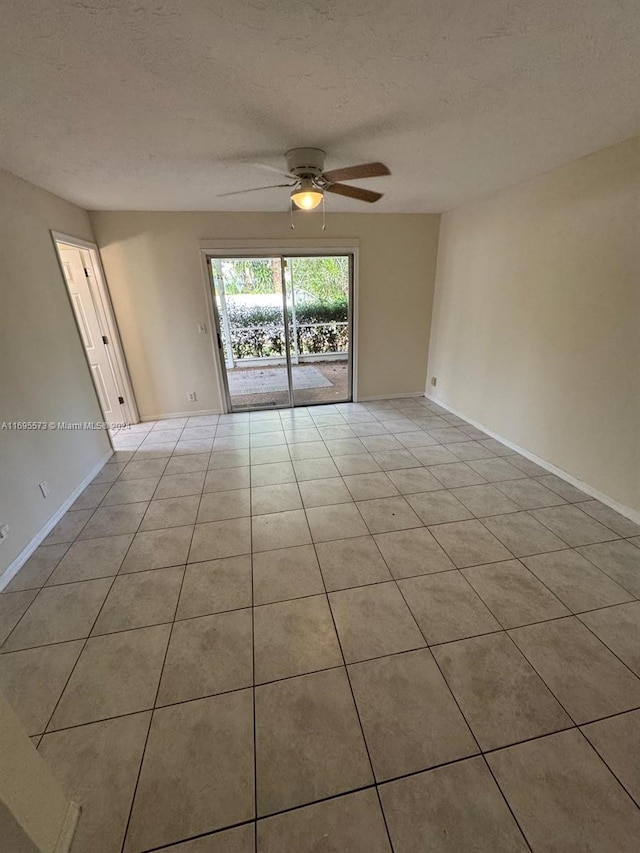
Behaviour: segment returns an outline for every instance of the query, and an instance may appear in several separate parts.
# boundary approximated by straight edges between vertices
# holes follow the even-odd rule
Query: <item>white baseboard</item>
[[[15,576],[19,570],[84,490],[88,486],[114,453],[111,448],[101,459],[58,509],[38,532],[29,543],[11,563],[0,577],[0,592],[4,589]]]
[[[199,417],[209,415],[220,415],[224,413],[220,410],[206,409],[207,410],[182,411],[167,413],[162,413],[154,415],[140,416],[140,422],[145,422],[162,420],[174,418],[193,417]]]
[[[592,486],[535,454],[525,449],[499,434],[494,432],[479,422],[441,400],[424,392],[426,398],[481,430],[490,436],[551,473],[561,478],[593,498],[608,506],[620,514],[640,525],[640,511],[619,502],[596,489]]]
[[[393,394],[389,394],[370,396],[358,396],[357,402],[363,403],[364,402],[371,402],[392,399],[409,398],[424,397],[425,395],[423,390],[413,392],[405,392]]]
[[[183,411],[140,416],[140,422],[146,422],[185,417],[199,417],[209,415],[224,415],[223,411],[210,409],[211,410]],[[371,396],[358,396],[354,395],[354,402],[372,402],[390,399],[413,398],[421,398],[425,396],[424,390],[412,392],[404,392],[393,394],[387,394]]]
[[[57,841],[54,853],[69,853],[82,808],[76,803],[71,801],[69,805],[61,831]]]
[[[224,412],[217,410],[200,410],[198,411],[184,411],[145,416],[140,416],[140,422],[156,421],[174,418],[185,417],[199,417],[209,415],[223,415]],[[379,395],[375,396],[354,397],[354,402],[371,402],[383,400],[392,399],[424,397],[424,391],[421,391]]]

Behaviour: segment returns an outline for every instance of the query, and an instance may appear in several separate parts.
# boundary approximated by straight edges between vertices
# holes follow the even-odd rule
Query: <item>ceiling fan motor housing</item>
[[[285,153],[288,172],[300,178],[306,177],[317,178],[323,173],[326,156],[326,151],[316,148],[295,148],[290,150]]]

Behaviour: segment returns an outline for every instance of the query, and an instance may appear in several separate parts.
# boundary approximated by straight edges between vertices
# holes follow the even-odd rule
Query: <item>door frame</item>
[[[350,350],[348,363],[349,381],[353,403],[358,401],[357,363],[358,355],[357,337],[359,258],[359,240],[333,240],[325,242],[321,240],[209,240],[200,242],[200,253],[206,301],[211,332],[211,341],[215,367],[219,385],[220,408],[225,414],[232,411],[226,373],[223,365],[217,340],[217,334],[220,328],[220,320],[214,298],[214,285],[209,260],[213,258],[278,257],[282,258],[298,256],[331,256],[348,255],[352,256],[349,308]],[[292,406],[275,406],[270,408],[289,408]],[[321,403],[307,405],[327,405]]]
[[[88,358],[71,300],[58,244],[64,244],[87,252],[90,272],[88,280],[99,325],[109,341],[111,360],[119,387],[121,391],[129,423],[134,424],[140,422],[139,414],[110,295],[97,244],[60,232],[52,230],[50,232],[69,303],[89,372],[91,374]],[[101,412],[102,408],[95,384],[91,378]]]

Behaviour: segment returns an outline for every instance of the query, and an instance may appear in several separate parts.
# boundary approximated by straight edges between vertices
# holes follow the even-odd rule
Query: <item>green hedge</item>
[[[282,310],[275,306],[239,306],[231,304],[228,308],[228,316],[231,327],[231,346],[235,359],[285,356],[285,341]],[[348,350],[348,327],[336,325],[348,321],[348,303],[346,299],[329,302],[305,302],[296,306],[297,343],[299,354],[322,354]],[[327,323],[332,325],[317,327],[310,324]]]
[[[315,302],[303,302],[296,306],[296,321],[301,324],[308,323],[343,322],[348,320],[348,303],[346,299],[329,302],[313,301]],[[282,323],[282,309],[278,306],[257,306],[235,305],[229,301],[227,308],[229,320],[233,327],[242,327],[258,325],[268,325]]]

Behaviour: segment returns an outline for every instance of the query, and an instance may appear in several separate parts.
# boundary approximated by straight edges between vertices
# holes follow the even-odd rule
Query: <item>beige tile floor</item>
[[[114,436],[117,452],[0,597],[0,685],[67,793],[84,805],[72,853],[320,853],[423,853],[427,851],[637,851],[640,829],[640,527],[423,398],[144,423]]]

